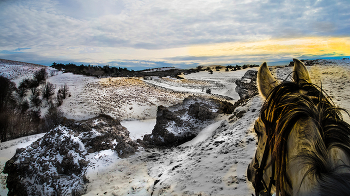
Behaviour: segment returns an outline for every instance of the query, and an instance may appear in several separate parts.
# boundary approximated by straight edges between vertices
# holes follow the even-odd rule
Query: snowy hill
[[[170,148],[146,148],[138,147],[138,152],[126,158],[120,158],[116,150],[115,142],[110,149],[99,149],[94,152],[87,152],[89,148],[79,135],[70,138],[72,143],[83,143],[85,147],[81,151],[83,159],[90,162],[83,170],[86,176],[84,187],[85,195],[249,195],[254,193],[251,183],[246,181],[246,170],[249,163],[254,154],[256,146],[256,137],[252,130],[253,123],[258,116],[263,101],[259,96],[255,96],[238,104],[233,113],[229,115],[221,114],[201,130],[195,138],[181,145]],[[47,79],[58,86],[67,83],[73,95],[60,107],[66,117],[79,121],[93,118],[102,112],[120,120],[130,133],[130,140],[142,139],[142,135],[151,133],[157,113],[157,107],[161,105],[167,107],[181,103],[185,98],[191,95],[222,99],[230,96],[229,102],[234,103],[240,98],[236,90],[236,81],[242,78],[248,69],[236,71],[209,73],[205,71],[186,75],[184,80],[169,78],[158,78],[154,80],[146,81],[139,78],[111,78],[99,79],[66,73],[60,73]],[[350,102],[348,98],[350,90],[350,68],[347,61],[338,61],[320,65],[316,65],[307,67],[313,82],[322,87],[332,98],[337,105],[350,111]],[[9,142],[0,144],[1,148],[0,153],[2,168],[6,161],[14,155],[16,147],[24,147],[43,135],[39,135]],[[272,73],[279,79],[286,79],[292,71],[292,67],[271,67]],[[212,89],[213,96],[201,91],[201,85]],[[4,188],[6,175],[2,174],[1,181]],[[146,124],[135,124],[144,119],[149,119]],[[93,125],[93,120],[91,128],[99,124]],[[6,190],[0,193],[6,194]],[[349,122],[349,118],[344,118]],[[124,145],[123,149],[128,146]]]

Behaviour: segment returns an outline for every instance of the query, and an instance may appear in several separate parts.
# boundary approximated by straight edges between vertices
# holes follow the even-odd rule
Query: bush
[[[24,100],[21,104],[20,106],[21,114],[23,114],[30,108],[29,104],[27,100]]]
[[[40,96],[40,93],[37,88],[32,88],[31,91],[32,91],[32,95],[30,97],[30,103],[35,107],[39,107],[41,105],[42,101],[39,96]]]
[[[34,73],[34,80],[39,84],[46,82],[46,80],[48,75],[45,68],[43,68],[38,71]]]
[[[64,119],[63,112],[56,107],[52,105],[51,106],[48,111],[46,115],[44,116],[43,120],[43,124],[41,130],[41,132],[47,132],[49,131],[61,123],[62,123],[63,119]]]
[[[51,98],[55,93],[55,87],[52,83],[48,82],[47,82],[44,87],[42,91],[42,95],[43,99],[44,99],[48,100],[46,101],[49,102]]]
[[[18,96],[21,98],[25,97],[29,88],[31,81],[28,79],[23,79],[20,83],[18,88],[17,91]]]
[[[64,99],[66,99],[66,98],[71,96],[70,91],[69,93],[69,88],[66,83],[65,85],[60,87],[57,93],[57,96],[58,106],[62,105]]]
[[[220,71],[222,67],[221,66],[217,66],[215,67],[216,71]]]
[[[16,90],[15,84],[8,79],[2,76],[0,76],[0,127],[0,140],[2,141],[6,141],[8,132],[8,128],[10,124],[9,120],[12,115],[13,111],[14,106],[15,108],[16,103],[14,98],[12,94],[14,90]]]
[[[203,71],[203,66],[197,66],[197,71]]]

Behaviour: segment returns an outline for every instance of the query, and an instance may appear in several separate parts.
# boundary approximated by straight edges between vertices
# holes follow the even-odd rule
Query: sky
[[[179,0],[23,0],[0,0],[0,58],[49,65],[53,63],[68,63],[117,66],[137,70],[156,67],[168,67],[189,68],[201,65],[258,64],[265,62],[272,65],[286,64],[294,58],[305,59],[350,57],[350,0],[312,0],[308,1],[296,0]]]

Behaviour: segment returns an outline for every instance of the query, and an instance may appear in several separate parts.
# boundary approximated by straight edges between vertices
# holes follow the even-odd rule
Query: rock
[[[209,119],[213,119],[217,116],[212,112],[211,112],[209,108],[204,104],[201,104],[197,102],[195,103],[190,105],[188,112],[188,114],[200,120],[204,121]]]
[[[79,139],[70,134],[71,130],[63,126],[59,126],[48,133],[43,137],[26,148],[25,149],[17,150],[16,153],[6,164],[3,172],[8,174],[7,183],[7,187],[9,191],[8,195],[51,195],[55,194],[62,195],[72,194],[73,190],[83,193],[86,188],[84,180],[86,165],[82,164],[79,164],[80,160],[85,158],[86,150],[81,148]],[[38,189],[38,186],[43,188]]]
[[[3,172],[8,174],[7,183],[7,187],[9,191],[8,195],[83,195],[86,191],[86,184],[88,181],[86,177],[86,170],[89,163],[86,159],[86,154],[111,149],[116,151],[120,157],[125,157],[136,152],[138,145],[129,138],[129,133],[126,128],[121,125],[119,121],[112,118],[106,115],[99,115],[98,117],[78,122],[68,120],[63,124],[51,130],[38,140],[26,148],[17,149],[15,154],[6,164]]]
[[[119,157],[124,158],[128,157],[128,156],[133,154],[135,153],[137,148],[136,143],[132,142],[128,143],[124,142],[120,142],[120,144],[119,142],[115,148],[116,153],[117,152]]]
[[[242,99],[247,99],[252,97],[258,94],[257,84],[256,83],[257,75],[257,71],[253,70],[248,70],[245,74],[240,80],[236,80],[236,85],[237,85],[235,89],[238,94],[239,94],[241,100]]]
[[[223,111],[222,107],[225,105],[221,101],[213,99],[190,96],[180,104],[175,105],[170,107],[159,106],[157,113],[156,124],[151,134],[145,135],[143,139],[145,145],[154,146],[176,146],[188,141],[192,139],[205,127],[210,124],[214,122],[217,115]]]

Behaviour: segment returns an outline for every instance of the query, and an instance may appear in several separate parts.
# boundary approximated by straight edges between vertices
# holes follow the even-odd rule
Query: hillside
[[[246,169],[252,158],[256,147],[256,136],[252,129],[254,121],[258,116],[263,101],[258,95],[239,102],[240,96],[236,91],[237,81],[252,82],[246,78],[242,78],[249,69],[230,72],[221,71],[210,74],[206,71],[184,75],[185,79],[180,79],[168,77],[156,77],[146,80],[139,78],[105,78],[101,79],[59,72],[47,79],[57,85],[68,84],[72,94],[60,108],[66,116],[75,120],[66,128],[61,127],[51,131],[52,135],[60,130],[66,134],[71,133],[70,140],[63,140],[74,146],[78,162],[82,157],[91,163],[80,168],[79,172],[85,172],[86,179],[82,177],[82,181],[87,180],[83,187],[86,195],[248,195],[255,193],[251,184],[246,178]],[[194,96],[224,100],[236,105],[232,114],[219,114],[192,139],[181,145],[168,148],[149,148],[140,141],[143,135],[152,133],[152,127],[134,123],[145,119],[154,120],[157,116],[158,106],[162,105],[170,111],[175,111],[174,105],[181,105],[183,100],[189,96]],[[348,99],[350,90],[350,69],[348,60],[336,60],[332,61],[320,61],[307,68],[314,83],[322,87],[338,106],[350,111],[350,103]],[[78,124],[91,123],[84,126],[86,130],[94,129],[98,132],[105,129],[109,124],[93,118],[102,112],[120,120],[129,133],[127,137],[138,145],[136,153],[125,158],[115,150],[118,144],[111,141],[105,141],[108,148],[98,149],[94,152],[87,152],[91,148],[81,131],[74,131]],[[19,141],[26,142],[33,141],[41,137],[38,141],[49,141],[49,135],[40,135],[1,144],[1,163],[3,168],[5,162],[14,155],[16,146],[24,148]],[[273,75],[281,80],[286,80],[292,71],[292,67],[271,67]],[[131,149],[126,145],[120,145],[117,149],[121,150]],[[2,174],[2,185],[4,188],[6,175]],[[183,119],[187,118],[186,112],[182,111]],[[207,89],[211,89],[212,94],[205,93]],[[92,131],[88,133],[97,136],[96,132]],[[26,150],[32,149],[35,144],[26,148]],[[346,122],[350,122],[349,118],[345,116]],[[54,141],[60,141],[56,136]]]

